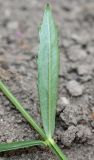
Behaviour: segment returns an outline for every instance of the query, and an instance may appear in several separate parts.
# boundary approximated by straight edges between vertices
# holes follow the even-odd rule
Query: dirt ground
[[[42,19],[44,7],[46,2],[50,2],[52,5],[54,15],[59,29],[60,39],[60,63],[59,86],[59,92],[57,109],[56,126],[55,136],[54,137],[58,144],[64,152],[69,158],[69,160],[94,160],[94,0],[49,0],[51,1],[43,0],[5,0],[0,0],[0,77],[7,85],[14,94],[21,102],[29,113],[35,118],[37,122],[41,125],[40,113],[38,97],[37,90],[37,57],[39,40],[38,37],[38,28]],[[38,139],[39,135],[34,131],[10,103],[3,95],[4,94],[0,93],[0,142],[9,142],[28,139]],[[53,154],[47,149],[34,147],[34,148],[12,152],[4,153],[0,154],[0,160],[45,160],[43,159],[52,160],[57,160],[57,157]]]

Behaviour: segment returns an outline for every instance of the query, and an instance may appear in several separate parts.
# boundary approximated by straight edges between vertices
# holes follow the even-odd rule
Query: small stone
[[[87,32],[84,30],[81,31],[80,29],[80,32],[73,33],[71,36],[71,39],[77,42],[78,44],[85,45],[87,44],[89,40],[89,36]]]
[[[79,107],[78,109],[78,105],[77,107],[73,105],[69,105],[69,106],[64,109],[64,110],[60,115],[61,120],[67,125],[68,125],[72,124],[77,125],[77,123],[79,120],[79,116],[78,115],[80,112]]]
[[[6,36],[6,40],[7,44],[11,44],[15,42],[15,37],[11,36]]]
[[[19,25],[17,21],[11,21],[9,22],[8,22],[7,26],[9,29],[13,29],[13,30],[17,29]]]
[[[82,76],[80,79],[82,83],[85,82],[92,80],[92,76],[90,75],[84,75],[86,76]]]
[[[63,42],[64,47],[66,47],[66,48],[71,46],[73,43],[73,41],[69,39],[67,39],[65,38]],[[61,44],[62,46],[62,43]]]
[[[23,74],[26,74],[26,68],[24,66],[20,66],[19,72]]]
[[[59,140],[60,141],[61,140],[62,132],[60,129],[56,129],[56,132],[54,133],[56,133],[54,137],[56,141]]]
[[[76,127],[72,125],[72,126],[69,127],[67,131],[66,129],[66,131],[62,133],[61,140],[61,141],[64,145],[68,147],[71,146],[71,145],[74,140],[76,135],[77,129]]]
[[[88,110],[86,106],[85,107],[84,109],[84,104],[82,105],[77,105],[71,104],[66,107],[65,108],[63,111],[63,112],[60,113],[61,122],[63,122],[67,125],[66,126],[72,125],[70,124],[76,125],[82,120],[86,123],[88,120],[88,115],[87,117],[88,113]]]
[[[5,15],[7,18],[10,17],[11,13],[10,9],[5,9]]]
[[[77,139],[82,142],[85,142],[91,138],[92,134],[90,128],[87,126],[82,125],[78,125],[77,128],[78,128],[78,132],[76,134]]]
[[[78,65],[77,72],[79,75],[90,75],[92,73],[92,69],[91,69],[90,65],[80,65],[79,67]]]
[[[4,102],[4,106],[8,106],[10,102],[8,101],[10,100],[5,100]]]
[[[3,119],[0,119],[0,122],[3,122]]]
[[[60,113],[65,107],[69,105],[69,100],[65,97],[60,97],[60,99],[58,101],[57,113]]]
[[[72,96],[81,96],[83,92],[83,86],[79,84],[76,80],[72,80],[68,82],[66,86],[67,89]]]
[[[66,106],[69,105],[69,100],[65,97],[61,97],[62,104]]]
[[[22,124],[23,119],[22,121],[22,117],[21,119],[16,119],[16,123],[20,124],[21,122]]]
[[[68,54],[68,58],[73,61],[84,60],[87,56],[87,55],[86,51],[80,48],[80,46],[76,45],[78,46],[74,46],[70,47],[67,53]]]

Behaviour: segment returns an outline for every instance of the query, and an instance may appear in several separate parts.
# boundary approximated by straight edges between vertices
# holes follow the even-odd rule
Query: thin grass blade
[[[16,108],[22,115],[30,124],[41,136],[42,138],[46,140],[46,134],[45,136],[44,132],[38,124],[37,126],[37,124],[34,119],[33,119],[31,115],[29,115],[29,114],[24,108],[20,102],[19,104],[19,102],[16,98],[10,91],[4,83],[0,80],[0,89],[4,94]]]
[[[40,43],[38,57],[38,82],[39,96],[41,111],[42,116],[43,124],[44,129],[47,136],[47,137],[51,138],[53,135],[55,127],[55,121],[56,109],[57,93],[58,83],[59,65],[59,56],[58,41],[58,37],[57,28],[55,24],[51,9],[48,3],[47,5],[44,13],[43,22],[40,28],[39,35],[40,39]]]
[[[25,148],[27,148],[40,145],[45,145],[45,142],[36,140],[31,140],[33,141],[24,141],[9,143],[4,143],[0,144],[0,152],[4,152],[7,151],[20,149]]]

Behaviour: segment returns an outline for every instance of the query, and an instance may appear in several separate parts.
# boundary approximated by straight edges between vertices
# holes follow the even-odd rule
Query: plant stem
[[[50,145],[49,146],[53,152],[57,155],[60,160],[68,160],[68,159],[61,150],[52,138],[50,141],[49,139]]]
[[[45,141],[47,139],[43,131],[37,124],[33,118],[32,119],[31,114],[30,116],[28,112],[27,114],[27,112],[22,105],[22,103],[21,105],[18,101],[12,94],[5,85],[5,83],[4,85],[2,81],[0,81],[0,88],[5,95],[11,102],[16,108],[23,116],[30,124],[32,127],[33,125],[33,127],[41,136]]]
[[[4,94],[16,108],[23,116],[30,124],[39,134],[43,138],[45,145],[47,144],[52,151],[57,155],[60,160],[68,160],[64,154],[63,154],[61,150],[54,141],[55,140],[47,138],[44,132],[40,126],[38,126],[34,119],[30,116],[24,108],[12,94],[1,80],[0,81],[0,89]]]

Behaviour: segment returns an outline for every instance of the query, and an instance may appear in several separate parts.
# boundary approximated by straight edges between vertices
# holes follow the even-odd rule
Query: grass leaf
[[[42,141],[37,140],[34,140],[30,141],[23,141],[8,143],[4,143],[0,144],[0,152],[8,151],[13,150],[15,150],[23,148],[28,148],[32,146],[42,145],[46,144]]]
[[[39,33],[40,39],[40,43],[38,57],[38,83],[39,95],[41,111],[43,123],[44,129],[47,136],[47,137],[51,138],[53,135],[55,127],[55,122],[56,106],[57,94],[58,82],[59,64],[59,56],[58,41],[58,37],[57,28],[55,24],[51,9],[48,3],[47,5],[44,13],[43,22],[40,29]]]
[[[41,136],[43,139],[46,139],[46,137],[43,130],[42,130],[40,126],[37,125],[37,124],[30,114],[25,110],[23,106],[16,98],[7,87],[0,79],[0,89],[4,94],[16,108],[22,115],[30,124]]]

